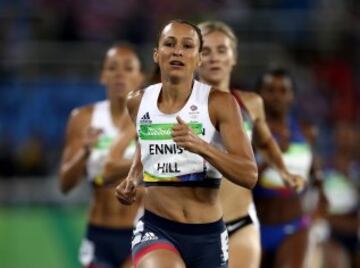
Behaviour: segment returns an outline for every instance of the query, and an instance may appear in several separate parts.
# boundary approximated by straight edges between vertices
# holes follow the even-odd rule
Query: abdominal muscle
[[[146,187],[144,198],[144,208],[162,217],[173,221],[182,223],[199,224],[210,223],[219,220],[222,216],[222,211],[218,196],[218,189],[214,189],[201,187],[188,187],[154,186]]]

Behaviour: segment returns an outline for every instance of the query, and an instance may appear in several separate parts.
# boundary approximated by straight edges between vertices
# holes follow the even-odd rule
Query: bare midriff
[[[284,198],[280,197],[262,198],[255,198],[255,203],[259,219],[262,224],[279,224],[286,223],[293,220],[300,218],[303,214],[303,210],[301,202],[301,197],[297,195],[292,196]]]
[[[250,204],[253,202],[252,198],[252,194],[250,190],[235,184],[226,179],[222,179],[222,184],[220,188],[220,200],[223,210],[224,216],[224,221],[226,222],[237,219],[244,216],[248,214]]]
[[[202,187],[182,187],[160,186],[151,186],[146,188],[144,198],[144,208],[162,217],[173,221],[182,223],[201,224],[214,222],[218,220],[222,217],[222,211],[218,196],[219,189],[214,189]]]

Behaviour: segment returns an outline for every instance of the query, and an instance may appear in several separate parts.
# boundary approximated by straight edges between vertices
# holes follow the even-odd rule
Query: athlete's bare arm
[[[219,149],[212,145],[207,143],[193,133],[191,129],[178,117],[178,123],[173,129],[173,140],[180,146],[187,150],[200,155],[223,174],[223,176],[227,178],[234,183],[250,189],[254,187],[257,181],[257,168],[250,142],[245,133],[243,127],[241,114],[237,105],[232,95],[216,90],[212,90],[209,96],[209,112],[210,118],[216,129],[220,132],[226,152]]]
[[[278,144],[273,137],[266,121],[266,119],[263,101],[261,97],[255,93],[245,92],[240,92],[238,91],[233,94],[238,94],[245,104],[247,108],[250,112],[253,118],[254,126],[254,132],[253,137],[254,143],[256,147],[260,151],[261,155],[265,158],[266,162],[272,165],[277,171],[283,179],[286,184],[291,187],[298,191],[302,190],[304,186],[305,180],[303,177],[290,173],[284,163],[281,151]]]
[[[85,176],[85,167],[86,161],[90,153],[91,148],[97,140],[101,132],[100,130],[90,128],[90,121],[93,107],[91,106],[86,107],[73,110],[69,118],[67,126],[66,135],[65,147],[64,147],[60,170],[60,188],[63,193],[66,193],[76,186],[80,180]]]
[[[105,162],[103,173],[103,184],[110,184],[115,182],[119,182],[120,179],[124,179],[127,175],[130,169],[130,167],[133,161],[129,159],[125,159],[123,156],[124,151],[125,151],[128,144],[132,141],[136,134],[135,130],[128,133],[120,134],[114,144],[111,148],[108,156]]]
[[[321,218],[325,217],[328,213],[329,209],[329,202],[325,194],[324,190],[323,179],[323,175],[322,171],[319,157],[315,151],[313,150],[315,142],[317,138],[318,134],[318,129],[314,125],[305,123],[301,123],[301,128],[304,135],[306,139],[312,148],[313,158],[310,171],[310,179],[311,179],[310,183],[318,190],[319,194],[319,199],[318,204],[314,213],[313,214],[314,218]]]
[[[140,185],[143,178],[143,167],[141,161],[141,151],[139,142],[137,142],[136,147],[135,155],[133,161],[126,179],[121,182],[116,188],[116,196],[119,201],[123,204],[127,205],[131,205],[135,200],[137,192],[137,186]],[[127,108],[129,112],[131,118],[135,125],[136,119],[137,114],[143,94],[143,90],[139,91],[130,92],[127,99]]]

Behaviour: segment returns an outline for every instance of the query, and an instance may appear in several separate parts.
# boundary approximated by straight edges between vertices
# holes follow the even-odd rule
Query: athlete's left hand
[[[124,180],[116,187],[115,191],[115,195],[119,202],[124,205],[130,205],[134,203],[136,199],[137,187],[135,182],[129,178],[128,178]]]
[[[288,187],[293,188],[296,192],[300,192],[304,189],[305,185],[305,178],[301,177],[303,176],[292,174],[287,172],[281,175],[285,183]]]
[[[177,116],[176,119],[178,123],[172,128],[172,137],[175,143],[179,146],[191,152],[198,154],[206,147],[207,143],[194,133],[192,129],[186,124],[186,122],[181,119],[180,116]]]

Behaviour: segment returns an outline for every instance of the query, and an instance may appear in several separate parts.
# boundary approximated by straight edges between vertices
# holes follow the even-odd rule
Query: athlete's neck
[[[206,80],[201,78],[200,81],[204,83],[208,84],[217,89],[223,92],[230,92],[230,77],[227,77],[227,78],[220,81],[215,82],[211,81],[206,81]]]
[[[124,98],[111,98],[109,99],[110,107],[110,111],[112,119],[114,123],[118,123],[121,116],[125,114],[126,110],[126,99]]]
[[[186,80],[182,81],[177,82],[179,83],[174,83],[170,80],[164,79],[162,83],[162,88],[161,97],[163,102],[170,103],[185,103],[189,97],[191,93],[192,89],[193,79]]]
[[[287,118],[288,118],[287,114],[282,114],[266,113],[267,121],[272,124],[275,125],[281,126],[285,126],[287,123]]]

